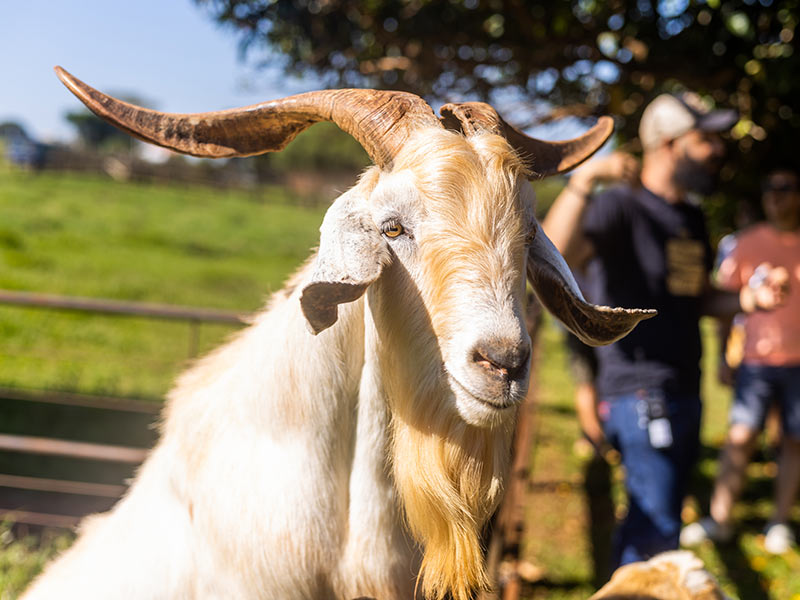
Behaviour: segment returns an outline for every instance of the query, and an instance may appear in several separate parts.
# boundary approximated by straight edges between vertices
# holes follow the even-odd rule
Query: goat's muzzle
[[[455,394],[457,408],[462,418],[473,426],[492,427],[500,423],[509,416],[514,414],[512,409],[520,404],[526,395],[529,381],[531,347],[530,340],[523,330],[523,336],[491,336],[479,338],[469,345],[461,360],[455,360],[446,365],[451,387]]]
[[[527,376],[528,365],[530,356],[530,344],[523,342],[516,342],[507,340],[479,341],[473,348],[471,354],[473,365],[479,369],[487,376],[505,382],[523,379]]]

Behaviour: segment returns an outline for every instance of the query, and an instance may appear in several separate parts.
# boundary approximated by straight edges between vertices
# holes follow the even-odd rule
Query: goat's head
[[[419,97],[404,93],[355,90],[313,92],[247,108],[195,115],[169,115],[135,107],[108,97],[58,69],[62,81],[97,114],[141,139],[189,154],[216,157],[248,155],[280,150],[298,133],[317,121],[330,119],[361,142],[377,166],[365,172],[357,186],[336,200],[324,219],[315,273],[302,290],[300,302],[313,334],[320,333],[337,321],[337,305],[358,299],[369,288],[367,317],[375,322],[374,350],[380,369],[380,385],[393,413],[393,469],[410,527],[424,547],[423,587],[430,596],[441,597],[448,591],[458,600],[469,597],[470,590],[485,584],[479,540],[480,531],[496,505],[508,457],[515,413],[528,388],[530,344],[523,317],[526,274],[540,300],[579,337],[592,344],[608,343],[624,335],[651,312],[597,307],[585,303],[563,260],[539,228],[533,215],[534,195],[528,179],[565,171],[589,157],[611,135],[611,122],[606,117],[584,136],[567,142],[542,142],[528,137],[506,124],[490,106],[478,102],[444,106],[440,120]]]

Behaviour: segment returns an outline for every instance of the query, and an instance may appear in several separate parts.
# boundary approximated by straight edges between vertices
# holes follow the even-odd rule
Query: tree
[[[114,149],[129,152],[133,149],[133,138],[86,110],[77,110],[65,114],[64,118],[76,128],[80,142],[87,147],[95,149]]]
[[[369,157],[359,143],[330,123],[321,123],[310,129],[299,137],[283,151],[276,154],[268,155],[269,164],[275,171],[286,172],[294,170],[318,171],[339,171],[358,172],[370,164]]]
[[[9,121],[0,123],[0,138],[16,138],[28,140],[31,139],[24,127],[17,122]]]
[[[88,110],[80,109],[71,112],[65,113],[64,118],[76,128],[80,142],[90,148],[102,151],[118,151],[129,154],[133,151],[135,140],[130,135],[101,119]],[[124,94],[119,96],[122,100],[141,106],[148,106],[147,102],[136,96],[129,94]]]
[[[732,133],[737,149],[724,173],[732,189],[756,191],[759,172],[796,154],[795,146],[800,117],[794,98],[800,97],[800,61],[795,34],[800,15],[797,0],[608,0],[278,0],[195,0],[212,18],[235,31],[249,56],[282,53],[286,72],[318,75],[326,85],[387,87],[415,92],[432,101],[484,99],[511,107],[514,119],[523,125],[568,114],[583,117],[605,113],[617,116],[621,140],[634,139],[643,106],[658,93],[688,87],[721,105],[737,108],[742,118]],[[523,103],[534,111],[513,111]]]

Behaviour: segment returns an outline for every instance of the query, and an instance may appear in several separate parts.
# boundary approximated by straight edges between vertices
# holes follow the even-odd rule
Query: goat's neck
[[[365,593],[378,598],[413,598],[414,573],[418,571],[419,555],[404,526],[401,508],[391,473],[390,452],[390,416],[379,359],[380,335],[373,320],[371,310],[365,309],[363,319],[365,326],[365,344],[364,361],[360,382],[353,458],[349,488],[349,529],[343,564],[345,574],[361,573],[369,574],[368,579],[361,582],[342,582],[344,586],[354,585],[352,596]]]
[[[205,435],[220,436],[219,423],[226,423],[240,446],[248,435],[250,448],[265,444],[278,450],[275,464],[266,464],[251,452],[248,464],[259,472],[248,473],[242,486],[254,487],[252,481],[270,476],[273,488],[283,484],[276,478],[285,476],[287,485],[313,499],[318,523],[304,528],[314,537],[303,544],[327,555],[326,564],[335,564],[334,585],[344,598],[366,595],[383,598],[410,598],[413,594],[413,545],[405,533],[388,462],[389,414],[375,352],[378,333],[363,299],[339,306],[339,320],[317,336],[309,335],[297,295],[304,279],[301,272],[295,292],[274,298],[268,310],[258,316],[254,324],[223,348],[201,361],[195,369],[184,375],[172,395],[165,428],[165,441],[196,440]],[[204,474],[203,462],[216,461],[195,444],[179,444],[191,452],[182,451],[188,498],[210,496],[213,482],[197,481],[193,473]],[[294,520],[295,538],[303,531]]]
[[[259,314],[252,325],[235,336],[229,343],[202,359],[181,377],[170,395],[165,433],[171,433],[174,425],[201,428],[207,412],[210,426],[221,410],[225,410],[225,422],[241,421],[246,430],[257,428],[264,435],[280,438],[324,429],[340,418],[339,413],[349,413],[351,421],[364,360],[364,301],[360,300],[340,307],[338,323],[316,336],[310,334],[300,308],[299,293],[302,282],[308,278],[313,265],[309,263],[296,276],[288,291],[279,292],[265,311]]]

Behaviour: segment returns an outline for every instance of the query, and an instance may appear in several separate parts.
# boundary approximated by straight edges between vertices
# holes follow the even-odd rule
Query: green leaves
[[[732,139],[725,184],[732,194],[758,194],[758,174],[795,153],[800,114],[791,109],[800,95],[800,58],[794,46],[800,11],[797,4],[772,0],[654,0],[603,2],[592,0],[545,0],[537,3],[512,0],[290,0],[195,0],[212,18],[230,27],[250,47],[250,58],[283,54],[288,72],[318,74],[327,86],[385,87],[413,91],[432,101],[483,99],[496,103],[502,112],[504,103],[536,109],[512,113],[518,125],[557,107],[560,116],[617,115],[617,131],[622,141],[636,138],[639,118],[646,103],[660,92],[691,88],[722,106],[735,108],[751,126]]]

